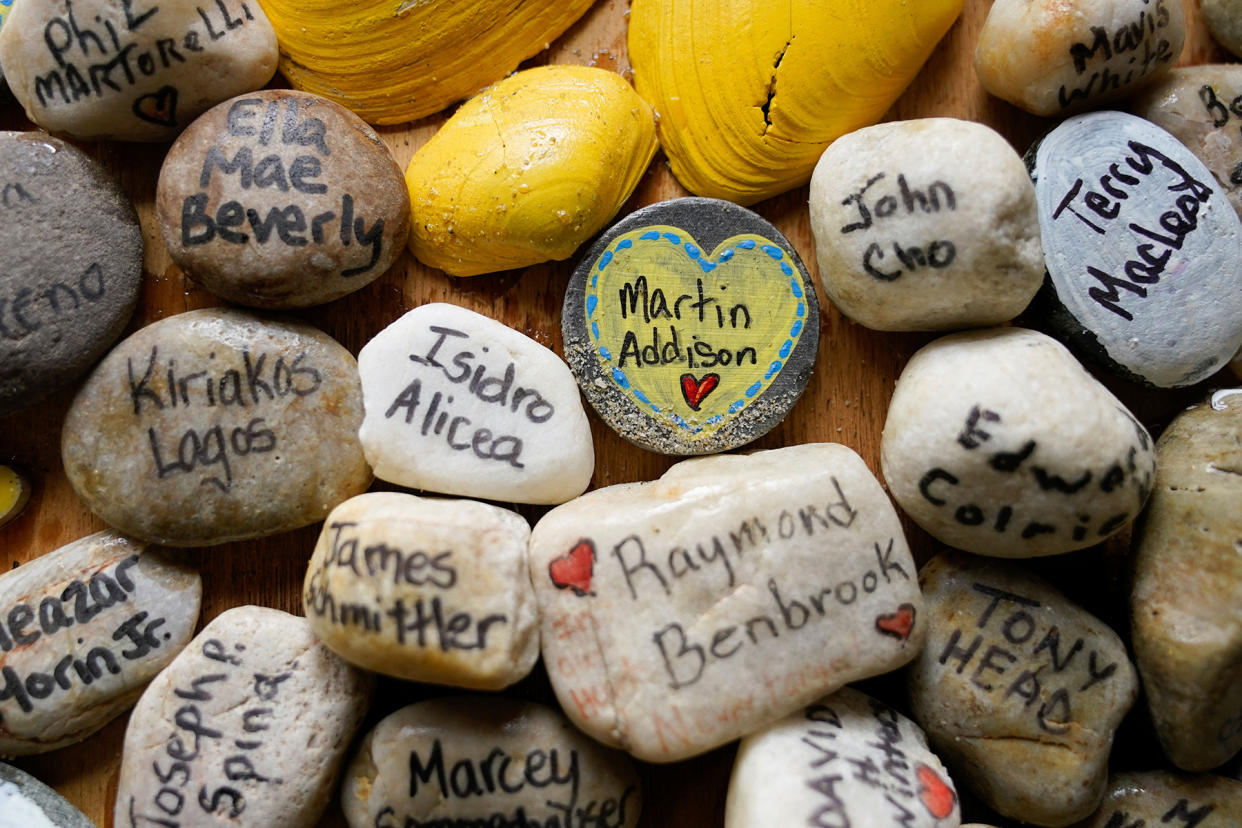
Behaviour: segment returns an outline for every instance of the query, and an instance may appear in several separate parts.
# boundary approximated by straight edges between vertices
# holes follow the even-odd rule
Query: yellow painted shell
[[[10,466],[0,464],[0,526],[6,524],[19,514],[29,498],[30,492],[30,487],[18,472]]]
[[[911,81],[961,11],[963,0],[791,0],[787,4],[763,0],[632,0],[628,46],[638,92],[660,115],[660,139],[677,179],[692,193],[750,204],[807,182],[821,153],[836,137],[878,121]]]
[[[358,0],[258,0],[276,31],[280,50],[280,70],[294,88],[324,96],[356,112],[362,119],[375,124],[403,123],[434,113],[512,72],[520,62],[544,49],[591,6],[591,0]]]
[[[657,149],[653,111],[618,74],[597,68],[559,65],[525,70],[495,84],[464,104],[413,157],[405,173],[413,210],[409,247],[421,262],[456,276],[476,275],[566,258],[610,220],[634,189]]]

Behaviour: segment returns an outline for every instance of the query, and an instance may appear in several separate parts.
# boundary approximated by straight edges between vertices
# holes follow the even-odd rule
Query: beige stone
[[[1206,774],[1184,775],[1162,771],[1117,773],[1110,778],[1108,792],[1099,810],[1075,828],[1107,828],[1139,826],[1172,826],[1176,828],[1233,828],[1242,823],[1242,783],[1228,778]]]
[[[1200,0],[1199,7],[1202,16],[1213,38],[1236,56],[1242,56],[1242,3],[1237,0]]]
[[[1157,445],[1157,474],[1153,496],[1135,537],[1134,578],[1131,599],[1132,640],[1151,715],[1166,755],[1176,766],[1188,770],[1206,770],[1220,765],[1242,748],[1242,562],[1242,445],[1242,389],[1218,392],[1211,401],[1183,412],[1169,424]]]
[[[1137,695],[1137,677],[1117,633],[1014,563],[943,552],[918,573],[926,601],[930,632],[925,648],[908,673],[912,712],[959,784],[973,788],[987,804],[1003,815],[1041,826],[1067,826],[1096,810],[1104,794],[1113,733]]]
[[[530,570],[541,612],[543,659],[556,694],[569,717],[590,736],[648,761],[670,762],[701,753],[782,717],[849,682],[895,669],[915,656],[925,632],[913,565],[895,509],[859,456],[843,445],[810,444],[744,455],[725,455],[682,461],[654,482],[619,485],[597,490],[549,512],[531,531]]]
[[[492,690],[501,689],[525,677],[540,653],[537,608],[526,565],[529,524],[517,513],[474,501],[421,498],[401,493],[368,493],[345,501],[328,516],[308,568],[303,590],[306,618],[318,638],[344,659],[369,670],[409,680]]]
[[[341,794],[342,806],[350,828],[397,828],[422,825],[595,826],[602,828],[634,828],[638,823],[641,801],[638,777],[628,758],[583,736],[560,713],[534,703],[499,698],[467,696],[419,702],[392,713],[367,734],[345,774]]]

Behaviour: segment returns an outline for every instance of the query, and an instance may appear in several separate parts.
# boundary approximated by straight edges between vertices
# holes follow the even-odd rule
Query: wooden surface
[[[330,333],[352,352],[409,308],[444,300],[491,316],[560,351],[559,309],[573,261],[459,281],[419,265],[407,253],[383,277],[348,298],[294,315]],[[908,356],[931,336],[878,334],[845,320],[821,295],[822,331],[815,373],[802,398],[782,424],[749,448],[769,448],[815,441],[841,442],[855,449],[878,475],[880,434],[893,384]],[[22,517],[0,531],[0,566],[10,568],[105,526],[77,498],[62,473],[59,449],[60,426],[73,388],[0,421],[0,462],[16,462],[32,475],[35,493]],[[887,118],[951,116],[984,122],[999,130],[1020,153],[1052,122],[1037,119],[985,95],[971,67],[974,44],[990,4],[985,0],[967,0],[965,11]],[[200,626],[231,606],[255,603],[301,614],[300,586],[319,526],[275,537],[193,551],[205,583]],[[152,204],[164,145],[90,144],[83,147],[113,171],[137,204],[147,242],[142,300],[128,331],[170,315],[221,303],[173,267],[159,239]],[[721,825],[733,748],[727,747],[690,761],[662,767],[644,766],[644,825],[696,828]],[[84,743],[15,763],[53,786],[101,826],[110,826],[126,717],[122,716]],[[599,0],[589,13],[528,66],[547,62],[592,64],[626,73],[626,0]],[[1066,575],[1070,596],[1095,599],[1087,603],[1122,629],[1126,620],[1116,617],[1120,569],[1105,549],[1042,563],[1047,575]],[[633,448],[591,415],[597,458],[593,487],[657,478],[674,460]],[[804,187],[757,205],[756,209],[785,232],[817,277]],[[1145,392],[1109,383],[1156,433],[1188,396]],[[439,115],[409,125],[379,129],[402,167],[444,120]],[[624,210],[684,194],[659,154]],[[364,728],[411,701],[445,692],[441,689],[384,681]],[[1195,0],[1185,0],[1189,32],[1181,63],[1224,61],[1228,57],[1211,42],[1201,24]],[[1161,761],[1139,717],[1121,737],[1116,755],[1131,767],[1156,767]],[[533,676],[507,693],[555,703],[540,667]],[[0,126],[8,130],[32,128],[8,96],[0,106]],[[921,561],[933,550],[929,539],[907,522],[911,543]],[[900,685],[890,678],[868,687],[901,706]],[[321,824],[336,826],[345,824],[334,800]],[[518,510],[533,522],[546,510],[520,506]],[[988,820],[986,812],[975,810],[966,816]]]

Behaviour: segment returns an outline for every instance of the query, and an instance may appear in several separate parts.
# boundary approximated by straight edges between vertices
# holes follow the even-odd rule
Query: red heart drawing
[[[915,624],[916,611],[914,605],[907,603],[903,603],[898,608],[896,612],[877,616],[875,622],[876,628],[882,633],[903,640],[907,640]]]
[[[164,86],[156,92],[140,96],[133,102],[132,111],[137,117],[147,122],[166,127],[176,127],[176,120],[177,90],[171,86]]]
[[[957,800],[955,792],[933,769],[923,763],[916,767],[916,775],[920,784],[919,798],[932,816],[938,819],[944,819],[952,814]]]
[[[578,596],[595,595],[590,591],[595,557],[595,547],[591,539],[582,539],[566,554],[552,560],[548,567],[550,577],[554,585],[559,589],[570,589]]]
[[[690,408],[694,411],[698,411],[703,400],[719,384],[720,376],[715,373],[706,374],[701,380],[697,380],[692,374],[685,373],[680,378],[683,396]]]

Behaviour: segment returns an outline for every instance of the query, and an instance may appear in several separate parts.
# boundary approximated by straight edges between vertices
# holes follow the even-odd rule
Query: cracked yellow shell
[[[591,0],[358,0],[258,0],[276,32],[280,50],[279,69],[294,88],[324,96],[354,111],[371,124],[390,124],[411,121],[436,112],[510,73],[522,61],[546,48],[591,6]]]
[[[660,140],[677,179],[692,193],[751,204],[807,182],[821,153],[836,137],[878,121],[911,81],[961,11],[963,0],[756,0],[632,0],[628,46],[638,93],[658,111]]]
[[[409,247],[421,262],[456,276],[475,275],[567,258],[611,219],[636,186],[657,148],[653,111],[618,74],[597,68],[557,65],[525,70],[493,85],[465,103],[413,157],[406,172],[412,211]]]

